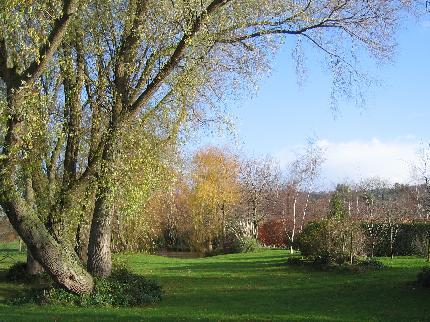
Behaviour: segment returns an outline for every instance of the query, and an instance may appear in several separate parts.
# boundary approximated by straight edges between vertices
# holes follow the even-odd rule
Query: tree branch
[[[50,34],[49,34],[47,42],[40,47],[39,52],[39,59],[32,62],[28,68],[23,72],[19,80],[18,86],[20,86],[22,82],[29,83],[35,82],[41,75],[52,58],[64,37],[72,16],[75,14],[77,7],[77,0],[63,0],[63,9],[62,16],[55,21],[54,26]]]
[[[7,61],[8,57],[6,43],[4,37],[0,38],[0,78],[8,85],[6,86],[10,88],[14,82],[18,75],[17,74],[16,69],[15,67],[9,68],[7,65]]]
[[[7,52],[5,40],[3,37],[0,40],[0,78],[2,78],[5,82],[7,77],[8,72],[7,61]]]
[[[147,9],[147,0],[136,0],[134,1],[130,1],[131,10],[133,10],[133,17],[131,25],[126,28],[121,43],[118,54],[118,59],[115,68],[115,84],[116,90],[120,93],[123,106],[127,106],[129,103],[129,83],[128,66],[135,60],[136,54],[136,48],[138,45],[141,38],[138,29],[145,19],[144,14]]]
[[[159,88],[165,79],[173,70],[176,67],[184,53],[188,43],[200,30],[204,20],[231,0],[213,0],[206,9],[195,20],[189,33],[184,34],[173,53],[161,69],[158,74],[137,99],[137,100],[130,105],[127,112],[134,114],[138,112],[141,107],[148,103],[152,96]]]

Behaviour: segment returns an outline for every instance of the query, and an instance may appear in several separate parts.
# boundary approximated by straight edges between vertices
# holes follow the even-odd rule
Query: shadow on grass
[[[162,269],[169,271],[180,271],[188,268],[193,271],[221,273],[234,272],[245,272],[249,273],[254,271],[269,270],[286,266],[286,257],[281,255],[272,255],[274,256],[254,257],[247,257],[238,259],[235,257],[224,257],[218,258],[212,257],[198,261],[188,262],[183,262],[184,265],[174,266],[170,265]]]
[[[430,314],[428,303],[430,292],[423,289],[415,289],[407,284],[414,279],[419,268],[406,266],[389,268],[379,271],[354,274],[341,274],[337,272],[314,271],[286,265],[286,254],[248,254],[243,257],[229,256],[194,260],[178,261],[155,262],[142,266],[146,258],[138,254],[132,262],[137,271],[160,282],[167,293],[162,302],[155,305],[142,308],[110,309],[46,307],[28,306],[19,307],[0,305],[0,320],[11,321],[33,320],[38,321],[194,321],[246,320],[251,321],[277,320],[286,321],[425,321]],[[0,281],[0,292],[6,292],[14,285]],[[0,278],[4,275],[0,271]]]
[[[238,273],[238,272],[251,273],[263,270],[271,270],[277,268],[286,266],[286,263],[279,261],[281,262],[250,262],[252,263],[244,262],[237,263],[233,262],[227,262],[205,263],[193,263],[192,265],[188,265],[180,267],[170,266],[164,269],[170,271],[181,271],[188,268],[195,272],[199,271],[202,273],[208,272],[212,272],[215,274]]]
[[[370,276],[366,279],[355,280],[329,273],[314,274],[308,277],[295,275],[291,279],[287,272],[283,277],[255,277],[231,280],[220,277],[178,277],[174,285],[174,280],[164,279],[168,287],[167,297],[160,303],[151,307],[122,309],[63,308],[25,306],[21,308],[11,306],[0,308],[0,316],[6,320],[22,320],[22,314],[26,312],[31,315],[31,320],[79,321],[92,320],[110,321],[117,320],[171,321],[180,320],[186,321],[205,320],[244,320],[255,321],[272,320],[297,321],[425,321],[430,313],[427,303],[430,294],[424,290],[410,288],[402,279],[394,284],[390,276],[375,279]],[[391,273],[397,277],[403,271],[393,268]]]

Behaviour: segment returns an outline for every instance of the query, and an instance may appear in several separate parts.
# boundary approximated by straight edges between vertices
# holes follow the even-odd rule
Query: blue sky
[[[326,162],[323,169],[321,185],[326,188],[346,179],[357,181],[361,178],[379,176],[393,182],[410,182],[409,164],[415,160],[415,153],[420,143],[430,139],[430,12],[424,21],[419,22],[411,21],[398,33],[398,46],[392,62],[371,69],[371,75],[377,78],[380,84],[371,87],[366,93],[366,106],[358,109],[353,102],[340,102],[338,113],[330,110],[330,95],[331,81],[328,75],[316,64],[314,55],[321,55],[316,51],[310,53],[307,80],[301,87],[297,85],[297,80],[290,52],[283,50],[277,55],[272,67],[272,73],[259,82],[259,89],[253,98],[244,98],[229,107],[230,112],[236,121],[237,141],[216,134],[200,139],[200,145],[238,145],[246,154],[257,155],[269,155],[276,159],[284,166],[294,158],[295,153],[303,147],[309,137],[316,138],[326,150]]]

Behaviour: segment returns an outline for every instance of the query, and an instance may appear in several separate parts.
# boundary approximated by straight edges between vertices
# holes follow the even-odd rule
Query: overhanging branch
[[[77,9],[77,0],[63,0],[63,9],[61,17],[56,20],[53,28],[50,34],[49,34],[47,42],[40,47],[39,52],[39,59],[33,61],[25,71],[21,75],[18,86],[19,85],[24,82],[28,84],[36,81],[41,75],[52,58],[63,39],[72,16],[74,15]]]
[[[162,83],[177,65],[184,53],[187,47],[187,44],[200,30],[205,19],[229,2],[231,0],[213,0],[206,9],[195,20],[189,33],[185,33],[179,42],[173,53],[161,69],[157,76],[153,80],[146,88],[136,100],[136,101],[131,104],[127,110],[128,113],[133,114],[137,113],[141,107],[148,103],[154,93],[158,90]]]

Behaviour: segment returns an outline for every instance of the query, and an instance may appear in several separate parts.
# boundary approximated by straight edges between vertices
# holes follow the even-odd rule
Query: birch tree
[[[298,226],[298,222],[300,219],[300,224],[298,234],[302,231],[308,209],[310,195],[314,187],[315,182],[319,174],[324,158],[322,149],[318,146],[317,142],[309,141],[309,142],[303,154],[298,156],[289,166],[289,176],[287,184],[288,189],[292,195],[292,226],[291,233],[287,232],[290,242],[290,252],[293,253],[293,244],[295,240],[296,232]],[[305,195],[301,218],[298,218],[297,207],[298,200],[300,195]]]
[[[246,236],[257,239],[258,235],[258,229],[260,224],[269,214],[268,210],[273,204],[277,202],[279,189],[281,181],[281,175],[280,170],[273,160],[267,158],[265,159],[248,159],[242,163],[240,171],[240,182],[242,189],[241,195],[244,201],[242,218],[240,218],[240,222],[242,233]]]

